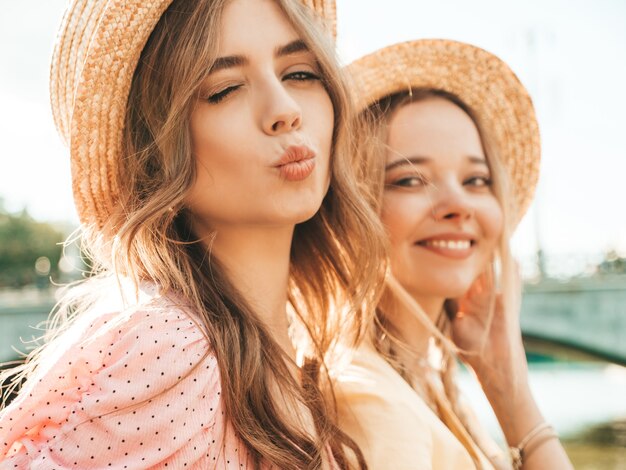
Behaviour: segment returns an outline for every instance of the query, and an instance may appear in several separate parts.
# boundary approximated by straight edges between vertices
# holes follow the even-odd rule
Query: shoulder
[[[350,362],[334,374],[334,383],[339,397],[349,405],[363,401],[378,403],[377,407],[386,409],[391,412],[396,412],[406,406],[411,406],[415,404],[416,393],[390,364],[387,360],[376,351],[372,345],[365,343],[352,352]]]
[[[349,408],[362,403],[369,405],[363,410],[368,412],[383,413],[392,417],[398,414],[403,421],[414,414],[421,418],[423,401],[390,364],[370,344],[363,344],[353,351],[350,362],[334,374],[333,381],[339,403]]]
[[[360,445],[370,468],[394,468],[427,469],[432,468],[431,462],[433,449],[433,443],[429,417],[425,408],[425,404],[392,367],[371,346],[362,346],[356,351],[349,365],[341,370],[334,381],[339,427]]]
[[[400,468],[420,470],[461,469],[473,469],[474,465],[466,450],[422,398],[374,348],[366,344],[361,346],[355,353],[349,365],[337,377],[335,385],[339,427],[358,443],[363,452],[369,467],[373,469]]]
[[[139,300],[133,305],[117,309],[106,310],[102,307],[95,308],[63,336],[51,352],[51,359],[41,371],[57,382],[59,374],[49,374],[54,371],[62,372],[64,376],[73,371],[75,377],[96,381],[102,379],[101,388],[108,390],[116,383],[115,379],[120,380],[120,388],[129,390],[133,388],[133,383],[151,381],[149,393],[170,387],[202,362],[206,365],[215,364],[215,358],[197,314],[183,302],[150,291],[150,296]]]
[[[149,301],[124,310],[91,315],[88,321],[63,337],[65,342],[53,351],[55,358],[47,362],[37,376],[11,405],[0,414],[0,433],[6,436],[0,450],[0,459],[10,457],[33,465],[44,462],[32,459],[73,459],[87,466],[116,466],[122,462],[143,462],[147,467],[161,462],[186,445],[194,442],[196,448],[207,448],[206,439],[214,440],[225,433],[221,395],[221,383],[217,360],[194,313],[182,304],[167,297],[155,297]]]

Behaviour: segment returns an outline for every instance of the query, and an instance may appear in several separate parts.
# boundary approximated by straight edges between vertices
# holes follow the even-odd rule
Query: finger
[[[487,287],[486,280],[486,276],[484,272],[483,271],[477,278],[475,282],[476,288],[477,293],[481,293],[484,292]]]
[[[485,273],[484,272],[480,274],[479,274],[470,287],[470,292],[474,295],[478,295],[483,293],[486,289],[487,288],[486,279]]]

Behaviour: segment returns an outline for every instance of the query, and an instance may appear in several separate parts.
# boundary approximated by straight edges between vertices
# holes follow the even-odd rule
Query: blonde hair
[[[420,88],[390,95],[380,100],[361,113],[358,120],[360,140],[357,152],[360,159],[360,178],[364,182],[366,199],[379,215],[382,209],[385,173],[385,156],[387,152],[388,128],[394,113],[403,106],[426,99],[439,98],[450,101],[464,111],[472,119],[478,130],[493,180],[492,190],[503,210],[504,218],[504,228],[492,263],[486,273],[503,292],[503,305],[505,309],[516,308],[519,301],[519,289],[509,243],[516,217],[509,186],[508,176],[499,156],[499,150],[489,132],[488,124],[481,121],[480,117],[456,95],[442,90]],[[378,306],[373,331],[373,341],[378,350],[400,374],[415,388],[414,378],[397,357],[399,349],[411,353],[410,349],[399,338],[393,326],[393,311],[397,308],[402,308],[412,313],[433,336],[442,353],[440,370],[441,378],[447,403],[436,397],[427,385],[416,392],[431,395],[423,397],[430,402],[442,420],[464,445],[477,464],[479,460],[474,447],[480,447],[476,431],[472,428],[460,402],[456,379],[456,368],[458,353],[473,354],[466,351],[460,351],[451,341],[451,320],[456,313],[456,305],[452,299],[446,300],[441,317],[434,323],[412,297],[393,277],[389,276],[386,282],[386,289]],[[488,318],[486,331],[488,331],[494,313],[495,297],[494,293]]]
[[[223,372],[222,396],[229,421],[260,467],[262,460],[280,468],[320,468],[329,448],[341,467],[349,467],[347,450],[354,454],[361,468],[365,465],[356,444],[336,427],[332,404],[322,396],[319,374],[323,369],[325,356],[338,334],[357,342],[370,318],[382,284],[384,251],[382,226],[372,209],[361,199],[350,159],[352,107],[331,39],[324,34],[309,10],[296,1],[280,0],[276,1],[318,61],[324,83],[334,107],[334,128],[331,159],[331,183],[321,207],[313,218],[296,226],[292,242],[289,299],[293,311],[308,332],[313,349],[302,370],[302,387],[291,376],[284,353],[217,261],[206,256],[206,246],[194,235],[184,200],[196,176],[189,132],[189,116],[200,85],[216,57],[222,10],[229,0],[175,0],[163,15],[146,44],[135,71],[126,110],[124,148],[119,167],[120,199],[102,231],[84,230],[83,241],[93,258],[95,277],[69,289],[55,313],[45,346],[32,354],[21,370],[13,384],[33,375],[42,357],[64,330],[96,301],[99,283],[110,283],[111,278],[122,276],[138,283],[145,280],[158,284],[164,292],[174,292],[189,302]],[[314,416],[315,435],[296,427],[286,420],[270,389],[277,384],[288,404],[304,403]],[[333,309],[346,315],[332,314]]]

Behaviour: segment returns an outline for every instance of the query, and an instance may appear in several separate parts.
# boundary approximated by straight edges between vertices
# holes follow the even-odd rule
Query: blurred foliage
[[[611,249],[605,256],[605,258],[602,263],[599,264],[598,269],[598,274],[626,274],[626,258],[622,257],[615,251]]]
[[[626,420],[622,419],[600,424],[587,428],[577,435],[568,437],[563,440],[564,447],[577,470],[626,470]]]
[[[58,263],[62,255],[62,248],[60,244],[65,238],[64,234],[50,224],[36,221],[24,210],[19,213],[10,213],[5,210],[0,199],[0,287],[20,287],[30,284],[47,284],[50,277],[58,277],[59,271]],[[47,257],[50,263],[50,272],[46,275],[38,274],[35,268],[36,261],[41,257]]]

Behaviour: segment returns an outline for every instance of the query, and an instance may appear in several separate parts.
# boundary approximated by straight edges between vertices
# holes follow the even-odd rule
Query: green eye
[[[311,72],[307,71],[296,71],[285,75],[284,79],[286,80],[303,81],[307,81],[320,80],[321,77]]]

